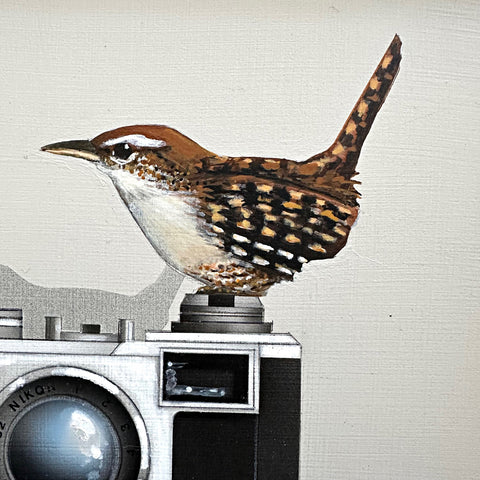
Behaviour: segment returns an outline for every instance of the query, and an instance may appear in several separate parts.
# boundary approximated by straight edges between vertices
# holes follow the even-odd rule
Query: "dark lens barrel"
[[[30,479],[41,480],[108,480],[117,478],[120,459],[120,447],[118,437],[110,420],[100,411],[88,403],[77,398],[71,397],[58,398],[50,397],[50,399],[36,404],[19,419],[14,427],[9,441],[7,457],[11,472],[16,480]]]
[[[142,450],[135,422],[120,397],[97,384],[79,377],[57,375],[41,377],[28,383],[18,382],[18,388],[11,391],[10,395],[0,405],[0,480],[78,480],[131,480],[139,478]]]

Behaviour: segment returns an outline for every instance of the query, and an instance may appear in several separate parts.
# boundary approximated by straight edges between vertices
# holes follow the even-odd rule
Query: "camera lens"
[[[119,388],[106,379],[91,372],[71,367],[56,367],[31,372],[24,377],[19,378],[7,387],[8,395],[0,396],[0,480],[102,480],[123,480],[144,479],[148,472],[146,465],[148,457],[148,441],[142,419],[135,406]]]
[[[66,396],[62,397],[57,396],[48,398],[36,403],[21,416],[13,427],[7,451],[8,464],[15,480],[111,480],[116,478],[119,469],[120,447],[119,439],[111,422],[101,411],[89,403],[79,398]]]

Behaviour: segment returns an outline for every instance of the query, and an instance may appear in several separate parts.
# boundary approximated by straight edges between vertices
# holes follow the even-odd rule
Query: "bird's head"
[[[136,125],[122,127],[102,133],[91,140],[73,140],[59,142],[43,146],[41,150],[56,154],[81,158],[97,163],[109,169],[135,169],[144,167],[156,172],[158,178],[168,179],[169,177],[181,174],[188,174],[189,167],[203,158],[214,156],[214,154],[208,151],[186,136],[171,128],[159,125]]]

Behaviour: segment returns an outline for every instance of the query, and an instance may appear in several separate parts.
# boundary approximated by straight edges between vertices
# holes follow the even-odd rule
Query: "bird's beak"
[[[40,150],[55,154],[70,156],[81,158],[91,161],[99,161],[100,158],[95,147],[91,141],[87,140],[73,140],[69,141],[59,142],[43,146]]]

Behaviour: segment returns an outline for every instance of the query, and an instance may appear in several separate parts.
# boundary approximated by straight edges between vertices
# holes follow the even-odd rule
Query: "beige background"
[[[304,344],[302,480],[477,479],[480,471],[480,374],[479,243],[480,114],[479,109],[479,1],[316,1],[36,2],[0,1],[1,90],[0,141],[0,261],[28,281],[44,287],[82,287],[110,291],[114,295],[135,295],[156,280],[164,268],[110,185],[92,166],[74,159],[55,158],[38,152],[40,146],[54,141],[90,137],[117,126],[138,123],[160,123],[175,127],[214,152],[304,159],[326,148],[336,135],[395,32],[404,42],[402,70],[365,144],[359,164],[362,195],[361,213],[347,247],[333,260],[309,264],[293,284],[275,286],[263,301],[277,332],[289,331]],[[195,289],[194,281],[185,281],[176,299]]]

